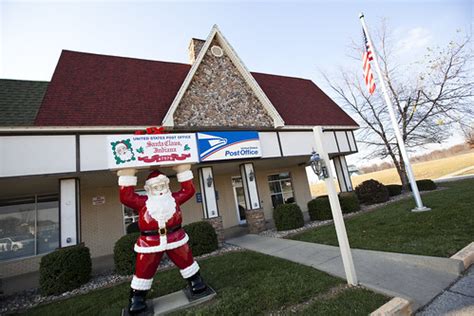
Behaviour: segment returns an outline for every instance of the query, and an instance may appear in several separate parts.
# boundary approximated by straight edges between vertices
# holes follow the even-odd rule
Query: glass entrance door
[[[234,191],[235,205],[237,214],[237,218],[239,222],[239,224],[243,224],[246,223],[245,213],[246,207],[245,202],[244,189],[242,183],[242,178],[240,177],[233,177],[232,179],[233,191]]]

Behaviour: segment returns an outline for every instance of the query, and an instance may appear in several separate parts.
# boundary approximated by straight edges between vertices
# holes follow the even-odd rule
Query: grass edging
[[[395,297],[370,314],[370,316],[387,316],[392,315],[403,316],[407,316],[412,315],[412,303],[409,301],[400,297]]]

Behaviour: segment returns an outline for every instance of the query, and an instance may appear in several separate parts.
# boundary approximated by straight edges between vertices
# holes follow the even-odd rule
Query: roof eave
[[[69,133],[82,132],[125,132],[140,130],[144,130],[150,126],[146,125],[141,126],[6,126],[0,127],[0,134],[17,133],[60,133],[65,132]],[[316,125],[285,125],[285,126],[273,129],[276,130],[310,130]],[[323,125],[322,127],[325,129],[350,130],[355,130],[359,128],[359,126],[353,125]]]

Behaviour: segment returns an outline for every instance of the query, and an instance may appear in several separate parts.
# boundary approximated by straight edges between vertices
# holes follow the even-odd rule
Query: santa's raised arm
[[[129,311],[133,313],[146,309],[145,298],[147,292],[151,287],[153,278],[162,256],[165,251],[170,259],[180,268],[181,275],[188,280],[190,289],[193,294],[200,294],[208,288],[199,274],[199,265],[194,260],[190,249],[187,243],[189,238],[181,226],[182,222],[182,216],[180,206],[194,196],[195,190],[191,165],[184,164],[173,167],[176,172],[177,179],[181,186],[180,190],[172,193],[169,188],[169,177],[156,170],[151,172],[147,178],[144,187],[146,191],[146,196],[138,195],[135,191],[137,180],[135,169],[125,169],[118,171],[120,190],[120,199],[123,204],[138,211],[140,235],[135,245],[134,249],[137,254],[136,269],[131,285],[132,290],[130,298]]]

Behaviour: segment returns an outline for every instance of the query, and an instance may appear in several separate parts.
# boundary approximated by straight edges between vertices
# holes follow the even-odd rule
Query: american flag
[[[373,59],[373,56],[372,49],[368,42],[367,37],[363,29],[364,45],[363,62],[363,66],[365,83],[367,87],[370,94],[374,93],[376,87],[373,74],[371,70],[370,61],[374,60]]]

